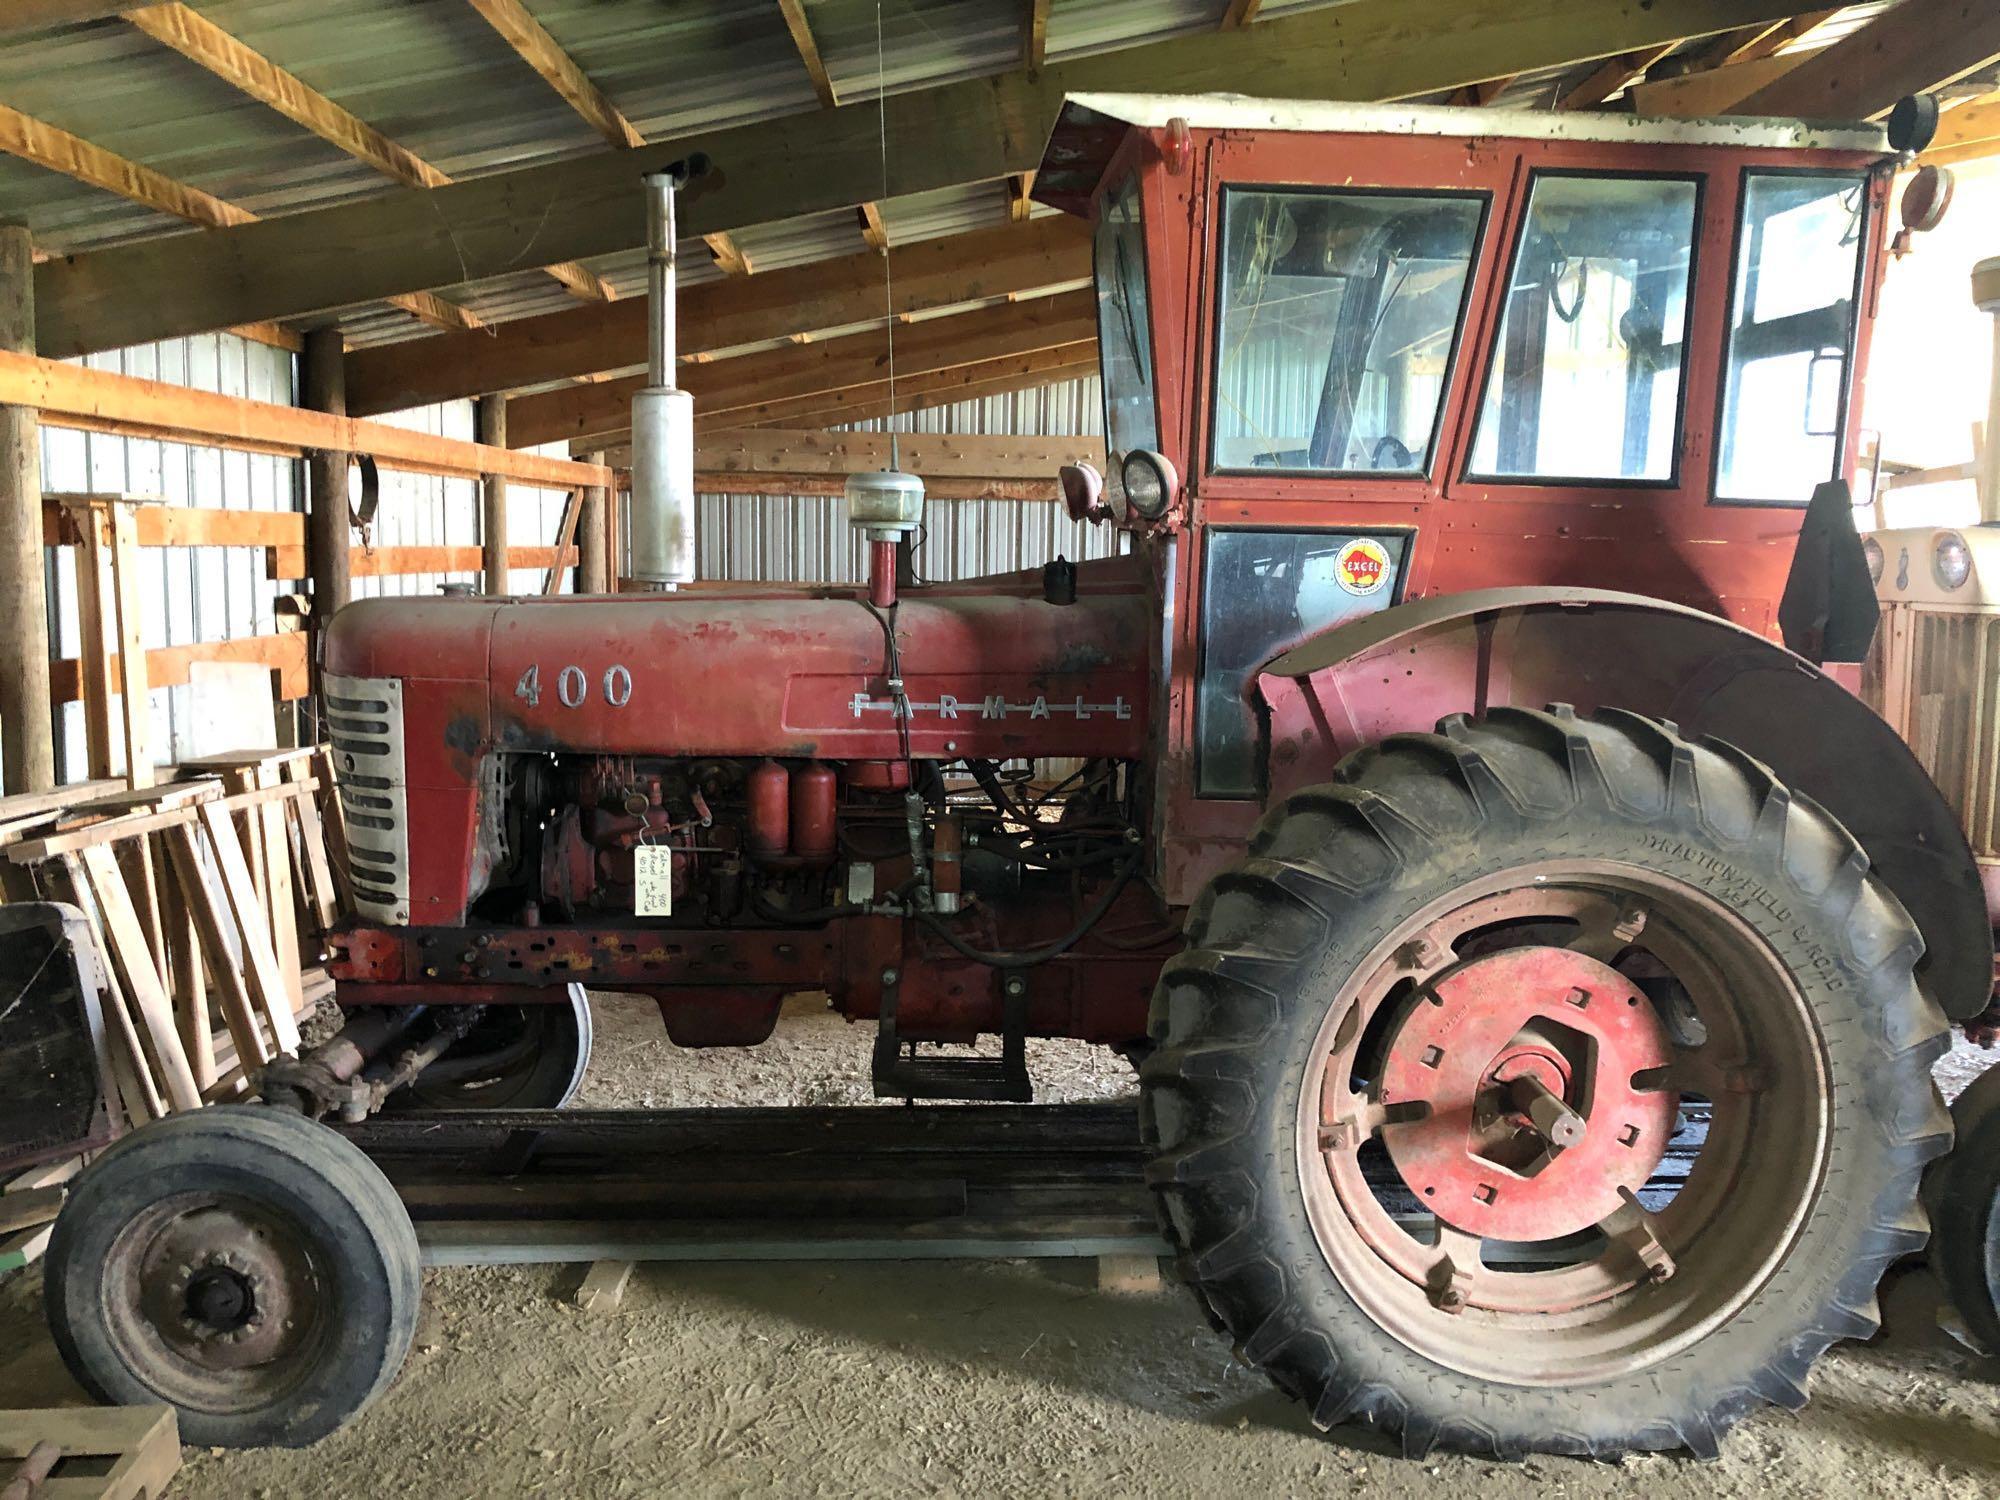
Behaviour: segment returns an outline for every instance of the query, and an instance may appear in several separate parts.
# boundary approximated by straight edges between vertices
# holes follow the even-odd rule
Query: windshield
[[[1114,456],[1159,448],[1148,313],[1146,260],[1138,181],[1134,175],[1104,199],[1094,237],[1094,269],[1098,308],[1100,361],[1106,407],[1107,444]]]
[[[1215,468],[1414,474],[1427,470],[1462,314],[1468,275],[1484,210],[1483,198],[1464,195],[1230,189],[1224,195],[1222,306],[1212,458]]]

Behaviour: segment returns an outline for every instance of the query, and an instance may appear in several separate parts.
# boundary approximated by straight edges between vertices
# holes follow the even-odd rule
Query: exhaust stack
[[[631,558],[633,579],[644,586],[667,590],[695,578],[693,522],[695,505],[693,462],[693,396],[675,386],[677,355],[676,294],[676,195],[683,184],[707,172],[707,158],[696,156],[644,177],[648,213],[649,383],[632,398]]]

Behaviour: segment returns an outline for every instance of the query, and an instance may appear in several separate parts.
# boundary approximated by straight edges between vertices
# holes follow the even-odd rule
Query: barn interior
[[[0,1486],[26,1496],[1384,1493],[1988,1495],[2000,1481],[2000,1088],[1990,920],[2000,905],[2000,422],[2000,12],[1986,0],[1512,0],[12,0],[0,19]],[[1844,800],[1800,787],[1883,889],[1926,1002],[1970,972],[1978,993],[1911,1044],[1958,1120],[1952,1154],[1922,1081],[1868,1096],[1855,1128],[1925,1140],[1873,1301],[1812,1368],[1655,1442],[1483,1439],[1277,1388],[1156,1212],[1161,1128],[1139,1103],[1185,923],[1284,791],[1291,743],[1402,721],[1351,682],[1332,726],[1308,699],[1315,634],[1514,586],[1654,595],[1790,657],[1758,732],[1844,774]],[[92,1167],[189,1121],[297,1107],[368,1163],[411,1240],[397,1354],[354,1410],[301,1445],[206,1436],[265,1356],[247,1310],[192,1387],[108,1384],[65,1326]],[[178,1321],[268,1284],[323,1289],[333,1272],[160,1234]],[[470,658],[522,717],[492,743],[545,769],[468,776],[463,829],[439,790],[481,753],[439,664]],[[1605,1106],[1557,1074],[1501,1078],[1534,1178]],[[1407,511],[1285,554],[1272,506],[1341,504],[1376,480],[1409,487]],[[1044,657],[963,704],[899,626],[961,588],[950,668],[968,683],[1014,648]],[[631,961],[567,953],[551,1005],[517,1005],[515,970],[611,913]],[[1730,741],[1729,658],[1635,712]],[[896,917],[947,966],[927,991],[889,936],[793,952],[793,934]],[[755,974],[754,1007],[668,1003],[640,967],[703,984],[702,962]],[[790,670],[847,671],[887,638],[861,692],[835,694],[820,742]],[[390,859],[428,843],[479,874],[457,909]],[[395,713],[444,725],[431,781],[373,696],[405,659]],[[1630,624],[1616,661],[1695,650],[1679,617]],[[1206,525],[1198,612],[1156,597]],[[611,611],[671,596],[699,651]],[[1519,486],[1588,489],[1590,522],[1512,502]],[[703,732],[783,697],[769,748]],[[1643,1227],[1624,1237],[1643,1281],[1672,1286],[1674,1259]],[[1793,234],[1809,247],[1760,294],[1745,267]],[[786,601],[860,601],[839,631],[783,617]],[[1084,937],[1092,967],[1053,993],[1032,976]],[[557,741],[565,710],[609,724],[589,761]],[[1078,925],[1007,914],[1042,877]],[[1457,499],[1510,519],[1439,546]],[[1395,199],[1444,142],[1453,156],[1416,210]],[[694,871],[713,809],[747,841]],[[725,942],[735,914],[787,941],[754,956]],[[993,983],[991,1015],[958,998],[959,961]],[[1627,987],[1686,1041],[1643,962]],[[570,657],[518,644],[563,611]],[[1299,147],[1369,133],[1351,169]],[[1674,580],[1726,552],[1697,600]]]

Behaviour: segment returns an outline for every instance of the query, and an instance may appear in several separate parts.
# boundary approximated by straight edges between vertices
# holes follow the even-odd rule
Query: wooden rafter
[[[1220,21],[1220,29],[1225,30],[1239,29],[1253,23],[1261,9],[1263,0],[1230,0]]]
[[[1562,93],[1556,101],[1556,108],[1564,110],[1588,108],[1601,104],[1620,91],[1644,78],[1646,71],[1676,48],[1676,41],[1618,55],[1603,62],[1581,81]]]
[[[1752,61],[1771,56],[1792,43],[1801,39],[1838,14],[1843,6],[1809,12],[1783,21],[1766,22],[1725,33],[1713,39],[1693,55],[1698,67],[1712,68]]]
[[[157,211],[208,229],[255,223],[258,217],[247,210],[6,106],[0,106],[0,150]],[[484,326],[470,311],[423,291],[385,299],[429,324],[450,330],[469,330]]]
[[[1453,105],[1471,107],[1484,107],[1493,103],[1514,80],[1514,74],[1468,84],[1453,92],[1447,102]]]
[[[703,236],[704,241],[709,249],[718,268],[727,275],[748,275],[753,269],[752,263],[729,234],[724,231]]]
[[[906,375],[900,368],[893,401],[889,398],[887,381],[697,413],[697,432],[760,426],[819,426],[935,408],[969,400],[1027,390],[1098,374],[1098,351],[1094,339],[1025,354],[986,360],[930,372]],[[602,443],[621,444],[629,441],[629,433],[620,432],[607,439],[593,439],[574,445],[573,452],[596,451]],[[602,460],[615,467],[629,467],[629,456],[613,448]]]
[[[169,3],[132,8],[122,18],[141,32],[371,168],[409,188],[432,189],[451,184],[451,176],[400,145],[186,5]],[[546,272],[574,294],[593,300],[610,300],[616,293],[602,280],[575,262],[549,266]]]
[[[509,46],[611,145],[623,149],[637,148],[645,143],[641,135],[564,50],[518,0],[467,0],[468,4],[488,22]]]
[[[800,0],[777,0],[780,12],[822,107],[829,108],[837,107],[839,100]]]
[[[876,145],[875,109],[822,111],[808,123],[795,115],[694,131],[643,148],[505,170],[423,194],[400,193],[304,211],[199,237],[168,237],[55,260],[35,268],[38,348],[69,354],[382,298],[388,292],[482,279],[551,258],[573,259],[634,249],[643,237],[643,217],[631,209],[633,176],[700,150],[725,167],[725,174],[684,203],[683,232],[696,236],[996,178],[1036,168],[1063,97],[1074,92],[1128,88],[1136,76],[1150,89],[1195,92],[1251,86],[1272,97],[1382,99],[1438,94],[1484,77],[1559,67],[1580,59],[1796,14],[1799,0],[1655,0],[1648,6],[1606,6],[1602,0],[1528,0],[1467,10],[1462,0],[1356,0],[1353,4],[1284,12],[1237,31],[1179,36],[1052,62],[1037,74],[1011,65],[1008,72],[897,92],[884,101],[888,132],[922,147],[892,154],[886,185]]]
[[[1048,26],[1052,0],[1029,0],[1027,14],[1024,21],[1023,54],[1025,67],[1038,71],[1046,63]]]
[[[2000,60],[2000,7],[1991,0],[1903,0],[1738,103],[1737,112],[1819,118],[1874,118],[1886,113],[1903,96],[1938,89]]]
[[[1747,60],[1667,79],[1634,85],[1629,92],[1637,114],[1688,119],[1728,114],[1738,103],[1800,65],[1809,54],[1789,54]]]
[[[2000,91],[1953,106],[1942,115],[1937,136],[1919,159],[1920,164],[1948,165],[2000,155]]]
[[[1031,218],[1033,205],[1032,196],[1036,172],[1031,171],[1012,175],[1008,180],[1008,188],[1010,219],[1015,222],[1026,222]]]
[[[649,320],[642,301],[632,300],[604,306],[581,307],[498,324],[487,332],[397,343],[350,351],[346,361],[347,410],[363,416],[467,396],[542,384],[610,369],[623,374],[645,363]],[[874,252],[859,250],[846,256],[688,286],[680,295],[679,342],[689,359],[798,333],[835,329],[877,319],[884,313],[883,262]],[[1016,293],[1082,284],[1091,276],[1089,226],[1067,216],[1045,216],[1026,225],[1006,225],[906,244],[891,250],[893,309],[897,314],[934,311]]]
[[[1075,343],[1095,336],[1095,301],[1090,291],[1080,290],[929,319],[897,330],[895,345],[898,378]],[[876,328],[805,345],[749,353],[681,367],[678,383],[693,394],[697,410],[713,416],[720,410],[873,383],[886,377],[887,330]],[[644,374],[510,399],[506,440],[516,448],[589,437],[628,426],[631,397],[648,379]]]
[[[877,203],[873,201],[865,201],[857,207],[857,215],[863,239],[870,249],[884,255],[890,248],[889,236]]]
[[[0,106],[0,150],[183,221],[211,228],[251,223],[257,216],[215,196],[6,106]]]

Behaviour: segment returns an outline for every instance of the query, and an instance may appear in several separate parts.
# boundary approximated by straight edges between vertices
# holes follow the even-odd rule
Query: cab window
[[[1818,483],[1836,476],[1847,403],[1866,198],[1864,181],[1855,175],[1776,173],[1745,174],[1717,450],[1716,497],[1724,501],[1805,504]]]
[[[1254,796],[1259,789],[1258,726],[1249,695],[1252,678],[1265,663],[1314,634],[1353,617],[1386,608],[1399,598],[1408,542],[1408,534],[1210,528],[1203,538],[1202,650],[1197,699],[1197,788],[1202,797],[1237,798]]]
[[[1477,195],[1225,189],[1223,196],[1220,316],[1211,458],[1216,469],[1417,475],[1428,471],[1485,206]]]
[[[1671,482],[1675,476],[1692,247],[1697,217],[1698,184],[1688,179],[1588,176],[1542,173],[1534,177],[1479,419],[1470,467],[1472,477],[1502,480]]]
[[[1147,270],[1138,178],[1133,175],[1103,200],[1094,234],[1093,257],[1097,304],[1101,371],[1106,411],[1107,444],[1114,456],[1159,447],[1148,307]]]

